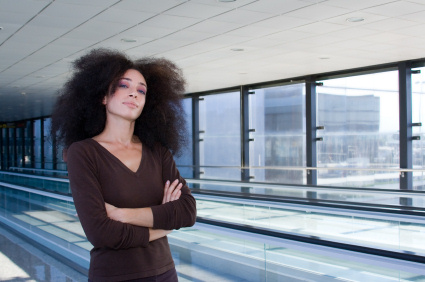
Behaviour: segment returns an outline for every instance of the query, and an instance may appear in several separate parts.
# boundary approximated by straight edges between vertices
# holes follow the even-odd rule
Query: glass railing
[[[421,215],[406,215],[390,213],[385,213],[346,209],[320,207],[312,205],[284,204],[258,201],[240,200],[228,198],[196,195],[197,205],[197,214],[199,218],[234,224],[299,236],[372,248],[404,253],[412,253],[425,257],[425,245],[419,242],[425,242],[425,218]]]
[[[198,223],[193,227],[174,231],[168,236],[180,281],[337,281],[425,281],[425,271],[423,264],[386,258],[297,242],[205,224]],[[38,190],[21,190],[17,187],[11,188],[0,185],[0,221],[60,255],[74,261],[75,265],[87,270],[91,245],[85,237],[77,218],[71,198]]]
[[[70,195],[71,193],[69,186],[69,180],[67,179],[55,177],[44,176],[28,174],[21,173],[9,172],[0,171],[0,182],[4,182],[23,186],[62,194]]]
[[[317,205],[316,202],[299,203],[279,202],[259,200],[198,194],[194,189],[194,195],[197,201],[198,218],[241,225],[287,234],[291,234],[304,237],[312,237],[324,240],[397,252],[406,252],[425,256],[425,246],[418,242],[425,242],[425,219],[423,210],[409,210],[404,213],[390,209],[359,209],[358,207]],[[24,175],[21,179],[17,173],[0,173],[0,177],[10,181],[2,185],[7,185],[11,183],[28,187],[40,187],[44,190],[57,191],[64,193],[69,190],[67,180],[36,176],[32,178],[28,175]],[[391,193],[359,191],[352,191],[353,195],[357,194],[360,199],[362,195],[378,197],[382,200],[397,197]],[[225,183],[209,181],[195,181],[199,185],[209,185],[227,187],[235,187],[230,183]],[[301,187],[299,193],[308,193],[311,187]],[[423,201],[423,195],[413,195],[417,201]],[[337,191],[323,189],[323,193],[337,193]],[[351,192],[341,191],[341,197]],[[266,184],[264,188],[254,187],[254,189],[268,189]],[[233,183],[236,187],[241,183]],[[192,184],[191,180],[187,180]]]

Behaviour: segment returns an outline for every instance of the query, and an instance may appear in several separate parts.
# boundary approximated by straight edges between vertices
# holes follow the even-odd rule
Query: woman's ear
[[[107,98],[105,95],[102,101],[102,104],[105,105],[107,104]]]

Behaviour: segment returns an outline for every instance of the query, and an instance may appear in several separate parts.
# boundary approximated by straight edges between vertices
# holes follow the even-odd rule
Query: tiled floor
[[[45,281],[59,282],[63,281],[67,282],[78,281],[87,281],[87,276],[80,273],[61,263],[54,258],[36,248],[7,230],[0,226],[0,281],[14,282]]]

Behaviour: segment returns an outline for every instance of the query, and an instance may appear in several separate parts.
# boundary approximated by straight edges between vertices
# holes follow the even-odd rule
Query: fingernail
[[[169,185],[170,183],[170,181],[168,179],[166,182],[166,185]]]

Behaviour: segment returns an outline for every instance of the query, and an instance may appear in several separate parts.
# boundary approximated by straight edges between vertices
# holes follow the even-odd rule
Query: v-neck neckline
[[[113,154],[106,148],[94,139],[90,138],[96,145],[98,147],[102,150],[112,159],[122,167],[129,172],[133,174],[139,174],[140,170],[141,170],[142,164],[144,157],[144,147],[145,147],[142,142],[142,153],[139,165],[136,171],[131,170],[128,166],[127,166],[117,157]]]

